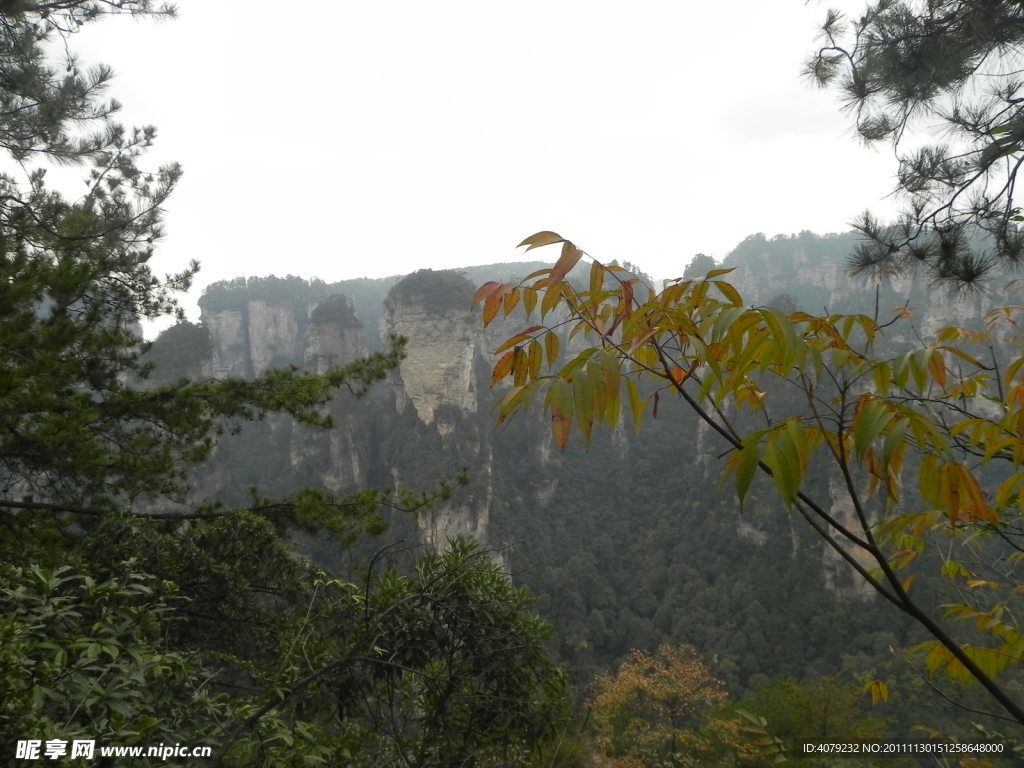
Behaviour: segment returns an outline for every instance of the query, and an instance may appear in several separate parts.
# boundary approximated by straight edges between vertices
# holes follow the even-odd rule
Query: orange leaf
[[[494,354],[498,354],[515,345],[532,338],[535,332],[546,330],[544,326],[534,325],[511,337],[494,350]]]
[[[937,349],[933,349],[930,355],[927,366],[931,374],[934,381],[945,389],[947,380],[945,362],[941,352]]]
[[[501,291],[495,290],[487,296],[484,303],[483,318],[483,322],[485,326],[489,325],[497,315],[502,303],[502,296]]]
[[[624,282],[622,286],[622,300],[620,306],[620,311],[627,316],[632,312],[632,304],[634,296],[633,284],[639,281],[632,279]]]
[[[561,450],[565,450],[568,443],[572,425],[572,393],[569,383],[562,379],[557,379],[548,390],[546,404],[551,414],[551,425],[553,437]]]
[[[559,282],[566,276],[579,261],[584,253],[569,241],[563,241],[563,245],[560,257],[551,271],[549,282],[549,286]]]
[[[495,291],[501,287],[501,283],[494,281],[488,281],[479,287],[474,294],[471,305],[474,306],[486,298]]]

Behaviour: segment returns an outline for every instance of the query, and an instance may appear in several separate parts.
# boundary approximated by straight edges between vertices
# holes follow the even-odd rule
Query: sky
[[[153,263],[159,272],[173,271],[196,257],[204,267],[184,304],[192,317],[202,285],[239,276],[296,275],[334,281],[522,259],[516,244],[538,230],[555,230],[601,261],[629,260],[657,278],[678,276],[696,252],[721,258],[751,233],[842,232],[867,207],[885,215],[895,210],[892,154],[860,144],[834,95],[802,80],[800,69],[814,48],[827,5],[801,0],[733,0],[728,3],[681,3],[676,1],[528,0],[500,4],[468,0],[336,0],[289,7],[278,1],[178,0],[179,18],[168,22],[114,18],[87,26],[72,42],[83,64],[105,62],[117,73],[109,93],[123,103],[122,122],[158,126],[158,142],[149,163],[179,161],[186,174],[167,206],[166,232]],[[557,258],[541,249],[525,258]],[[830,4],[857,10],[862,1]]]

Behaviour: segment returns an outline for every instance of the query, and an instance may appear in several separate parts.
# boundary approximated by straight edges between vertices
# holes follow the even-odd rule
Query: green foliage
[[[310,322],[315,323],[337,323],[347,327],[361,327],[355,315],[351,301],[348,297],[337,294],[333,294],[317,304],[310,316]]]
[[[0,704],[0,741],[6,750],[20,738],[96,739],[104,743],[134,744],[200,742],[214,734],[217,720],[226,714],[223,697],[202,684],[213,673],[199,665],[191,654],[169,650],[163,640],[164,627],[182,602],[174,585],[139,572],[133,562],[120,563],[119,573],[99,580],[66,565],[53,569],[3,566],[0,593]]]
[[[684,277],[697,277],[702,275],[718,266],[713,258],[702,253],[698,253],[694,257],[687,265],[684,271]]]
[[[405,763],[416,765],[505,764],[525,763],[532,749],[551,737],[570,716],[565,707],[563,674],[549,663],[544,645],[551,630],[529,607],[532,600],[523,589],[513,589],[491,554],[466,541],[455,540],[447,552],[423,556],[409,577],[388,570],[373,580],[365,608],[375,617],[366,629],[373,642],[359,662],[363,687],[350,689],[343,703],[348,728],[358,725],[373,735],[376,747],[356,764]]]
[[[210,358],[212,348],[208,328],[185,321],[178,323],[162,332],[156,341],[149,345],[141,359],[144,365],[152,367],[152,371],[147,378],[155,383],[170,383],[174,380],[201,378],[203,366]]]
[[[241,277],[228,281],[222,281],[210,284],[204,290],[199,302],[200,308],[207,313],[215,313],[225,311],[243,311],[253,301],[284,305],[304,312],[307,306],[330,295],[330,288],[321,280],[315,279],[310,281],[291,275],[281,278],[272,275],[265,277]]]
[[[455,541],[446,552],[421,558],[411,574],[390,569],[367,573],[362,585],[338,580],[292,555],[266,520],[249,513],[240,513],[196,523],[187,530],[142,520],[118,532],[108,525],[85,539],[77,551],[105,575],[100,580],[65,565],[55,568],[4,566],[4,587],[0,592],[0,687],[5,693],[0,712],[0,740],[9,745],[19,738],[89,738],[105,744],[202,743],[217,745],[225,765],[377,765],[405,759],[415,764],[497,764],[524,761],[569,720],[562,673],[549,662],[544,646],[551,629],[529,610],[530,597],[512,587],[491,556],[471,543]],[[115,562],[122,550],[138,553],[131,562]]]
[[[765,718],[767,731],[780,740],[787,754],[799,755],[803,744],[809,742],[825,742],[848,743],[883,740],[893,736],[887,730],[886,722],[878,712],[870,712],[862,692],[851,685],[843,685],[833,677],[797,681],[789,677],[772,680],[757,690],[754,695],[737,704],[738,709]],[[808,762],[808,768],[818,761]]]
[[[807,75],[820,85],[834,88],[854,114],[857,130],[867,142],[891,142],[898,160],[898,189],[906,199],[906,212],[898,224],[885,226],[866,213],[856,225],[867,239],[850,262],[855,270],[881,276],[921,265],[931,278],[961,286],[974,284],[999,261],[1016,264],[1024,251],[1024,237],[1014,184],[1024,146],[1021,83],[1016,62],[1024,42],[1024,9],[1014,2],[896,2],[869,2],[861,16],[850,20],[831,10],[823,25],[822,45],[807,65]],[[975,228],[991,238],[983,249],[971,240]],[[921,128],[943,140],[917,141]]]
[[[566,719],[562,674],[548,662],[543,646],[550,629],[528,609],[529,599],[522,590],[514,590],[490,556],[471,543],[454,541],[446,552],[419,559],[412,574],[390,569],[366,573],[361,585],[336,580],[311,568],[305,594],[289,597],[273,613],[276,623],[256,622],[267,635],[256,645],[267,657],[235,657],[258,681],[259,692],[250,715],[229,728],[220,746],[230,765],[274,765],[291,754],[321,751],[329,762],[360,766],[408,762],[415,765],[496,764],[521,761]],[[275,745],[272,733],[284,723],[293,733],[294,743]],[[225,617],[243,617],[232,609]]]
[[[437,313],[443,313],[449,310],[465,310],[470,304],[473,294],[473,285],[466,278],[454,271],[436,271],[428,269],[422,269],[404,278],[389,291],[385,304],[389,309],[400,303],[405,304],[415,303]]]

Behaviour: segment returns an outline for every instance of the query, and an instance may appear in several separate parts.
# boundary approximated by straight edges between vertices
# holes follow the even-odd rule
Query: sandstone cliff
[[[394,332],[408,338],[408,354],[386,388],[376,390],[370,402],[340,398],[329,407],[338,428],[329,433],[295,427],[282,418],[247,431],[249,444],[226,444],[219,453],[245,465],[256,464],[251,452],[285,461],[274,474],[211,471],[208,486],[222,494],[227,485],[315,485],[340,494],[373,485],[425,489],[467,467],[474,483],[454,500],[419,516],[416,526],[421,541],[436,548],[455,535],[471,536],[488,546],[500,546],[520,535],[513,522],[501,520],[496,531],[496,472],[507,473],[510,461],[520,467],[516,487],[499,503],[502,508],[549,508],[578,484],[568,474],[576,464],[555,449],[539,407],[516,424],[525,427],[516,455],[495,456],[493,403],[497,395],[488,384],[493,350],[523,320],[520,316],[483,330],[479,315],[468,307],[476,285],[457,273],[424,270],[383,286],[360,280],[361,305],[334,286],[294,279],[241,280],[213,288],[204,299],[201,327],[189,333],[206,340],[202,359],[190,359],[187,375],[256,376],[273,366],[294,364],[318,371],[350,362],[381,346],[380,338]],[[845,257],[853,243],[850,236],[819,237],[807,233],[789,238],[748,237],[723,263],[738,268],[729,278],[752,305],[767,304],[784,297],[806,311],[874,311],[875,287],[846,275]],[[929,334],[942,324],[977,322],[995,300],[990,294],[935,299],[921,281],[903,277],[879,288],[880,314],[910,302],[919,332]],[[720,468],[714,458],[721,450],[712,434],[697,424],[685,425],[694,482],[715,486]],[[609,461],[631,472],[649,463],[629,429],[622,427],[611,437]],[[772,525],[756,515],[734,521],[743,541],[765,546]],[[514,276],[507,271],[480,276],[508,281]]]

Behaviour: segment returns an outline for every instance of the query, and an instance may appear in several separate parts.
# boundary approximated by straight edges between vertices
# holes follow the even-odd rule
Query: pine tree
[[[855,224],[866,240],[850,260],[854,271],[879,276],[920,266],[932,279],[963,288],[974,285],[996,266],[1013,267],[1024,258],[1021,210],[1015,199],[1015,180],[1024,155],[1024,118],[1020,61],[1024,39],[1024,3],[999,0],[930,0],[926,2],[879,0],[868,4],[862,16],[852,21],[831,10],[823,26],[823,45],[808,63],[807,73],[817,84],[834,89],[854,116],[856,128],[866,143],[890,143],[898,160],[897,190],[906,200],[906,210],[898,223],[885,225],[866,212]]]

